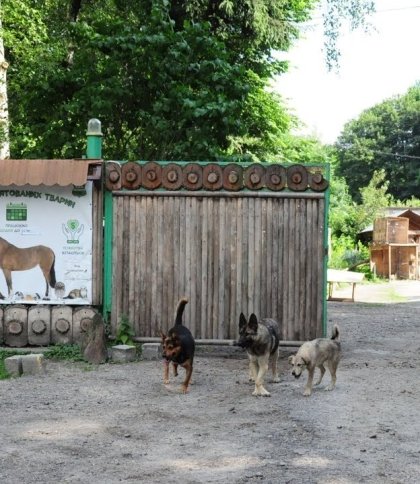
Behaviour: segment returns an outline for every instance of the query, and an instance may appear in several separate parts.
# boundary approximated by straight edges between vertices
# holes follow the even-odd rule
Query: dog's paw
[[[333,385],[328,385],[325,389],[325,391],[331,391],[333,390],[335,386]]]
[[[272,380],[273,383],[279,383],[280,381],[280,377],[276,376],[278,377],[274,377]]]
[[[254,396],[260,396],[269,397],[272,395],[264,388],[262,387],[259,389],[256,388],[252,394]]]
[[[181,391],[183,394],[187,394],[188,392],[188,387],[184,385],[181,386]]]
[[[310,389],[305,389],[305,391],[303,393],[304,396],[311,396],[311,392],[312,393]]]
[[[166,385],[168,385],[170,383],[169,379],[165,380],[162,382]]]

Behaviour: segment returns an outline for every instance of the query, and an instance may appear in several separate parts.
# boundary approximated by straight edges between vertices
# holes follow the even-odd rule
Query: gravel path
[[[180,380],[166,387],[162,383],[162,364],[157,361],[144,361],[128,364],[107,364],[93,368],[83,364],[49,362],[45,376],[28,376],[0,382],[0,480],[1,484],[60,483],[112,484],[121,482],[148,483],[174,482],[181,483],[418,483],[420,478],[420,397],[419,374],[420,350],[420,301],[398,304],[328,303],[329,332],[333,323],[339,323],[342,335],[343,357],[338,373],[337,388],[330,393],[316,387],[311,398],[302,397],[304,381],[292,378],[287,362],[292,350],[282,350],[280,361],[281,383],[266,383],[272,398],[252,397],[252,388],[247,379],[247,361],[244,355],[230,354],[225,348],[211,354],[198,352],[190,394],[179,394]]]

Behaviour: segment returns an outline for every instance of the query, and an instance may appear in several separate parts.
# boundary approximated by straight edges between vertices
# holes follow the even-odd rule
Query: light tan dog
[[[339,337],[339,328],[335,324],[332,334],[331,339],[321,338],[306,342],[301,346],[296,354],[289,357],[289,363],[293,366],[292,373],[298,379],[306,368],[308,372],[308,378],[303,395],[307,396],[311,396],[315,368],[318,367],[321,373],[315,385],[319,385],[325,373],[324,363],[326,364],[331,375],[331,381],[325,390],[333,390],[336,383],[336,373],[341,354],[341,347]]]

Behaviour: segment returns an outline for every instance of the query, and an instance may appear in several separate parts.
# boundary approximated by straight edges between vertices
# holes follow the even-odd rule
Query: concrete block
[[[136,347],[131,345],[116,345],[111,347],[111,357],[112,361],[117,362],[123,363],[135,361],[136,357]]]
[[[45,360],[44,355],[40,353],[41,354],[30,354],[21,356],[22,366],[22,371],[23,375],[40,374],[45,373]]]
[[[162,348],[160,343],[144,343],[142,346],[142,358],[145,360],[152,360],[161,359],[162,355]]]
[[[22,373],[22,364],[21,355],[13,355],[15,356],[8,357],[4,360],[7,373],[12,376],[20,376]]]

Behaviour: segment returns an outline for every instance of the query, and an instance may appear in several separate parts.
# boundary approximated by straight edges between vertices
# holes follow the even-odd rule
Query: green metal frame
[[[327,337],[327,278],[328,256],[328,238],[329,216],[330,194],[330,179],[331,173],[330,168],[330,164],[326,164],[325,178],[328,180],[328,187],[325,193],[325,199],[324,222],[324,235],[323,239],[324,249],[323,265],[324,263],[323,272],[323,310],[322,331],[323,337]]]
[[[111,270],[112,244],[112,194],[103,189],[104,197],[104,218],[103,222],[104,226],[104,243],[103,262],[104,266],[103,271],[103,289],[102,312],[105,317],[110,311],[112,287],[112,274]],[[88,124],[86,154],[86,159],[102,159],[102,140],[101,125],[99,121],[95,119],[91,119]],[[97,130],[91,130],[92,124],[93,120],[93,126]]]
[[[104,261],[103,284],[103,314],[107,321],[111,312],[112,300],[112,252],[113,230],[113,193],[106,190],[104,192]]]

